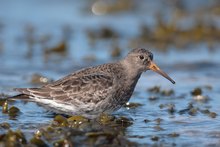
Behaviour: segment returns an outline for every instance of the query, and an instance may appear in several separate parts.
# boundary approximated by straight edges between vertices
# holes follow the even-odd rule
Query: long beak
[[[151,65],[149,66],[150,70],[152,70],[157,73],[161,75],[166,78],[174,84],[175,84],[175,81],[172,79],[164,72],[152,61],[151,60]]]

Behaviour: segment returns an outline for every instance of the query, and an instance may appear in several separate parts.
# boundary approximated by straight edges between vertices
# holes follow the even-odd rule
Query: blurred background
[[[195,100],[190,93],[194,88],[199,87],[203,90],[203,94],[199,94],[203,99],[208,98],[203,95],[213,98],[210,102],[205,101],[202,107],[212,108],[212,111],[219,112],[219,104],[220,82],[220,52],[219,48],[220,30],[220,1],[214,0],[168,0],[164,1],[158,0],[89,0],[85,1],[67,0],[22,0],[18,1],[6,0],[8,1],[0,0],[0,92],[3,95],[10,95],[14,94],[12,88],[17,87],[35,87],[58,79],[80,68],[110,62],[121,59],[132,49],[138,47],[147,48],[153,52],[155,62],[174,79],[178,84],[172,85],[166,80],[152,72],[145,73],[138,84],[136,90],[139,95],[133,97],[151,97],[151,94],[145,93],[147,88],[157,85],[170,89],[174,89],[175,95],[174,101],[168,100],[175,104],[177,109],[183,107],[185,108],[189,102]],[[201,138],[197,138],[197,142],[207,143],[202,135],[205,132],[200,132],[195,135],[187,130],[178,130],[185,135],[178,140],[184,139],[196,144],[195,140],[190,140],[190,133]],[[137,102],[146,103],[146,107],[136,111],[141,115],[136,115],[135,119],[143,119],[143,109],[157,111],[158,107],[158,103],[154,103],[150,106],[142,99],[133,99]],[[25,119],[20,120],[20,123],[27,123],[30,119],[26,112],[31,113],[32,117],[37,115],[35,111],[29,109],[34,107],[38,113],[43,111],[33,104],[23,109]],[[207,125],[207,117],[200,114],[195,120],[199,117],[202,122],[198,122],[198,129],[196,123],[190,127],[198,131],[202,131],[200,128]],[[143,124],[137,121],[135,126],[130,127],[128,134],[131,135],[139,134],[138,129],[142,131]],[[172,126],[166,125],[167,129],[175,130],[180,127],[174,123]],[[219,126],[218,120],[214,120],[216,126],[207,130],[211,131],[216,130]],[[137,142],[146,143],[146,139],[137,138],[133,137]],[[218,137],[213,140],[213,135],[208,142],[213,142],[219,144]],[[150,119],[155,119],[155,115],[151,111],[146,117],[150,116]],[[189,117],[184,118],[182,117],[175,118],[190,122]],[[164,111],[157,113],[157,117],[164,116]],[[44,115],[44,118],[47,122],[50,118]],[[148,135],[154,131],[147,130]],[[125,112],[133,117],[133,113]],[[35,121],[43,119],[35,117]],[[185,99],[178,100],[182,95]],[[168,121],[173,121],[166,118],[162,118]],[[24,104],[19,103],[20,107]],[[7,119],[6,115],[3,119]]]
[[[141,47],[149,49],[154,53],[155,62],[168,71],[173,69],[175,73],[181,70],[188,71],[193,69],[206,72],[208,70],[219,65],[219,51],[220,25],[220,2],[213,0],[208,1],[204,0],[173,0],[161,1],[157,0],[153,1],[149,0],[145,1],[123,0],[101,0],[81,1],[67,0],[61,1],[57,0],[53,1],[49,0],[21,0],[20,2],[6,1],[0,0],[0,57],[1,61],[0,76],[0,84],[5,85],[0,87],[0,91],[10,90],[13,87],[30,86],[30,82],[40,84],[49,81],[34,81],[42,76],[46,76],[52,80],[57,79],[82,67],[100,64],[120,59],[126,55],[128,51],[134,48]],[[212,74],[216,73],[219,70],[213,70]]]
[[[78,1],[65,0],[61,1],[57,0],[53,1],[49,0],[21,0],[20,2],[6,1],[0,0],[0,52],[1,66],[0,71],[1,77],[10,76],[7,74],[12,74],[10,80],[17,80],[19,74],[28,76],[32,74],[36,71],[53,78],[59,78],[51,73],[62,72],[66,74],[73,71],[75,68],[93,65],[111,61],[123,57],[131,48],[141,47],[149,49],[154,53],[156,61],[165,65],[174,63],[178,66],[186,63],[199,61],[204,62],[211,62],[219,61],[216,52],[218,52],[220,33],[220,24],[219,20],[220,10],[220,2],[213,0],[208,1],[204,0],[186,0],[150,1],[118,0],[104,0]],[[19,86],[20,84],[13,83],[11,86]],[[203,64],[209,67],[209,63]],[[9,78],[4,78],[0,81],[7,79]],[[166,65],[170,67],[173,65]]]

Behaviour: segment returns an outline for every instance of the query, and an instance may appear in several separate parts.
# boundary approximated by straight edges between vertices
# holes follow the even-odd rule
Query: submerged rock
[[[209,115],[209,117],[214,118],[216,118],[217,114],[218,113],[212,112],[210,112]]]
[[[68,125],[70,127],[78,128],[80,125],[84,124],[89,122],[90,120],[85,117],[77,115],[75,116],[71,116],[71,117],[67,119]]]
[[[166,130],[159,125],[157,125],[153,127],[156,131],[161,131]]]
[[[167,108],[167,111],[171,114],[173,114],[175,111],[176,113],[175,104],[169,103],[171,104],[160,104],[159,107],[161,109]]]
[[[61,115],[57,115],[56,117],[55,115],[54,122],[59,126],[68,126],[67,118],[65,118],[65,117]]]
[[[8,131],[6,134],[2,134],[0,137],[0,141],[1,145],[6,146],[19,146],[27,144],[27,141],[23,133],[19,130],[15,131],[9,130]]]
[[[149,92],[156,93],[160,93],[160,86],[155,86],[153,87],[148,89]]]
[[[66,55],[68,50],[66,42],[61,42],[55,46],[54,47],[45,49],[45,55],[53,54],[56,53],[54,54]]]
[[[62,140],[59,140],[53,143],[53,146],[56,147],[69,147],[73,146],[72,143],[65,139],[60,139]]]
[[[191,110],[189,109],[193,109],[194,107],[192,103],[189,103],[187,107],[188,108],[183,109],[178,112],[180,115],[187,113]]]
[[[5,122],[4,122],[0,124],[0,128],[9,129],[11,127],[9,123]]]
[[[181,135],[175,132],[174,132],[167,135],[170,137],[179,137]]]
[[[158,126],[159,125],[160,125],[163,120],[164,119],[158,118],[154,120]]]
[[[151,139],[153,141],[158,141],[159,139],[159,137],[157,136],[152,136]]]
[[[174,94],[174,90],[170,89],[171,90],[164,90],[160,92],[162,96],[170,96]]]
[[[127,118],[127,117],[122,116],[116,119],[116,123],[126,127],[129,126],[133,124],[133,120],[131,118]]]
[[[16,116],[20,113],[20,109],[14,106],[13,106],[9,108],[8,112],[9,116]]]
[[[98,121],[100,124],[104,124],[104,125],[112,123],[115,119],[115,116],[104,113],[103,113],[98,117]]]
[[[195,88],[191,93],[191,95],[195,96],[202,95],[202,89],[200,88]]]
[[[151,121],[152,120],[144,119],[144,122],[147,123]]]
[[[133,109],[143,105],[143,104],[131,102],[128,102],[123,106],[129,109]]]
[[[38,147],[48,147],[48,146],[43,140],[38,137],[33,137],[30,141],[31,144],[33,144]]]

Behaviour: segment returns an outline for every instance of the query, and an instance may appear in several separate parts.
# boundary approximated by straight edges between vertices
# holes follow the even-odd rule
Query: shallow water
[[[89,29],[97,29],[98,25],[112,27],[119,33],[121,38],[120,43],[116,43],[122,48],[130,48],[126,44],[131,37],[138,33],[138,27],[143,23],[143,19],[150,25],[154,25],[153,11],[147,10],[149,16],[144,17],[143,12],[147,6],[146,4],[142,6],[140,10],[135,12],[140,17],[136,18],[132,12],[122,13],[118,15],[96,16],[88,12],[88,4],[82,2],[78,3],[69,1],[64,2],[54,1],[52,7],[50,1],[41,2],[35,1],[24,1],[12,3],[5,1],[1,1],[0,8],[0,24],[3,24],[0,33],[0,43],[3,47],[0,51],[1,68],[0,69],[0,92],[10,96],[16,94],[12,89],[16,87],[35,87],[40,85],[31,83],[31,76],[36,73],[46,76],[50,79],[55,80],[83,67],[100,64],[116,60],[118,58],[112,58],[110,54],[112,46],[115,42],[114,39],[106,40],[99,39],[100,41],[94,45],[90,42],[85,32]],[[219,101],[220,91],[220,51],[216,50],[213,51],[208,49],[207,44],[203,42],[187,49],[179,51],[175,48],[162,52],[152,49],[155,62],[175,80],[176,84],[174,85],[159,75],[149,71],[143,74],[137,85],[134,93],[130,101],[143,104],[143,105],[133,109],[123,108],[116,112],[115,115],[124,116],[129,117],[133,119],[133,124],[126,129],[125,136],[130,140],[142,144],[158,145],[169,146],[173,145],[184,146],[188,145],[195,146],[199,144],[203,146],[220,146],[220,121],[219,117],[220,113]],[[42,126],[49,124],[53,120],[54,114],[31,102],[27,102],[17,101],[10,104],[19,108],[21,112],[18,116],[12,119],[6,114],[0,113],[0,123],[7,122],[11,124],[11,129],[20,129],[27,135],[32,134]],[[49,48],[61,42],[65,37],[68,51],[65,55],[55,54],[45,57],[44,47]],[[160,94],[149,92],[146,90],[155,86],[160,86],[162,90],[174,90],[174,94],[168,96],[164,96]],[[203,91],[202,95],[208,100],[199,100],[191,95],[191,91],[196,87],[200,87]],[[182,115],[179,111],[186,109],[191,102],[195,108],[199,110],[193,115],[185,110]],[[217,113],[217,117],[213,118],[199,111],[205,109]],[[30,49],[28,45],[30,34],[36,42],[33,43],[31,54],[27,53]],[[122,50],[122,56],[126,55],[129,50]],[[159,137],[158,142],[152,139],[153,135]],[[61,32],[65,27],[70,34]],[[173,104],[175,106],[172,112],[168,110]],[[128,32],[125,24],[131,26]],[[0,128],[1,134],[7,130]],[[157,2],[152,7],[160,6]],[[162,119],[158,125],[157,118]],[[151,101],[149,97],[157,97]],[[115,21],[116,18],[122,21]],[[49,38],[45,43],[41,43]],[[170,14],[167,9],[166,13]]]

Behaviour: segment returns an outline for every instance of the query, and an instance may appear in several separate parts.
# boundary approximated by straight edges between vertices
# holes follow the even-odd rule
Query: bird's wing
[[[88,102],[97,103],[102,99],[104,99],[111,93],[113,86],[113,78],[110,76],[102,74],[89,74],[91,75],[87,75],[79,77],[69,77],[69,78],[62,81],[59,81],[59,85],[56,81],[54,84],[52,82],[49,86],[45,86],[40,88],[22,88],[14,89],[24,94],[30,95],[30,96],[39,98],[52,100],[59,101],[64,101],[69,103],[69,102],[73,100],[75,104],[78,103],[90,103]]]
[[[59,85],[65,81],[66,81],[75,77],[82,77],[86,72],[86,75],[95,74],[93,72],[95,71],[89,70],[93,67],[87,67],[89,68],[82,69],[68,75],[56,81],[55,81],[52,83],[47,84],[42,87],[49,87],[53,85],[53,86],[58,85]],[[89,71],[92,71],[92,73],[87,72]]]

